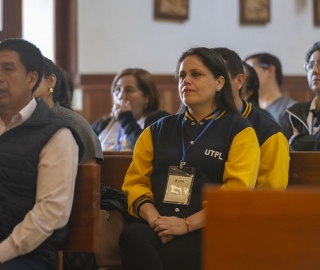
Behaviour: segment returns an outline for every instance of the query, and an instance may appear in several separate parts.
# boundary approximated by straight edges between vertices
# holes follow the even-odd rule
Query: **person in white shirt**
[[[82,155],[83,147],[76,133],[72,132],[67,123],[52,112],[45,102],[31,97],[41,81],[43,72],[43,57],[39,49],[34,45],[22,39],[8,39],[0,42],[0,256],[0,270],[17,269],[23,270],[40,269],[57,269],[58,265],[57,249],[67,234],[66,226],[71,211],[78,161]]]
[[[282,66],[280,60],[275,56],[268,53],[260,53],[256,54],[249,55],[245,60],[245,62],[250,65],[254,68],[258,76],[259,80],[259,107],[269,112],[275,121],[280,125],[280,120],[283,115],[288,107],[292,106],[296,101],[288,97],[281,92],[281,88],[283,79]]]

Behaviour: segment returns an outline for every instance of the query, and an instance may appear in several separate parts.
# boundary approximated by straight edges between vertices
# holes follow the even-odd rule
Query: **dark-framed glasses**
[[[318,63],[314,61],[310,61],[310,62],[305,64],[304,67],[306,72],[311,72],[314,68],[314,66],[316,66],[320,72],[320,63]]]

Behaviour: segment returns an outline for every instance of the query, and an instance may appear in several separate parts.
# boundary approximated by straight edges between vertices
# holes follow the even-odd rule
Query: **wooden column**
[[[72,78],[75,85],[76,86],[80,84],[80,79],[78,71],[78,56],[77,25],[78,27],[77,16],[78,11],[77,4],[77,0],[55,0],[55,52],[56,64],[64,69],[69,72]]]
[[[0,30],[0,41],[9,38],[21,38],[22,36],[22,1],[20,0],[3,0],[3,10],[2,14],[3,18],[3,28],[1,32]]]

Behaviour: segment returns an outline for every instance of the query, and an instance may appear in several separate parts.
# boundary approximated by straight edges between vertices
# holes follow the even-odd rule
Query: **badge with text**
[[[183,167],[183,168],[175,166],[170,166],[169,168],[167,184],[164,196],[163,203],[170,203],[177,204],[188,205],[190,200],[193,182],[195,173],[195,169],[191,167]]]

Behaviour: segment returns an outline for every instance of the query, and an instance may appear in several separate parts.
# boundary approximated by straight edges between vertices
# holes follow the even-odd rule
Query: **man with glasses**
[[[245,62],[252,66],[258,74],[260,84],[259,91],[259,102],[260,108],[264,109],[271,114],[278,124],[280,124],[280,118],[285,112],[287,108],[295,103],[295,101],[285,96],[281,92],[281,88],[283,77],[281,64],[279,59],[275,56],[268,53],[261,53],[248,56],[245,60]]]
[[[288,109],[286,113],[281,120],[281,122],[284,127],[284,131],[285,135],[289,141],[290,149],[294,151],[320,151],[320,112],[319,114],[320,106],[320,42],[316,42],[306,54],[306,63],[304,66],[307,73],[308,84],[311,90],[315,93],[315,97],[311,101],[307,102],[297,103]]]

